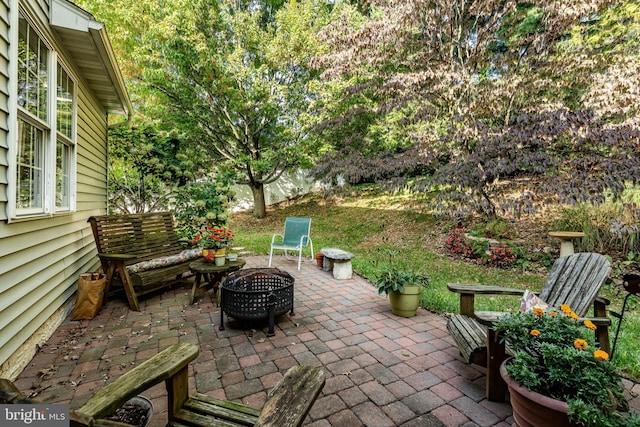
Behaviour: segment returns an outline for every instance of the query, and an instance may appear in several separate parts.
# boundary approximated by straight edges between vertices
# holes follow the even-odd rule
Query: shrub
[[[176,194],[174,211],[177,224],[176,229],[179,236],[185,238],[193,240],[203,226],[223,227],[227,226],[229,203],[233,198],[233,194],[230,188],[232,181],[231,176],[219,174],[213,181],[191,183],[179,189]]]
[[[501,246],[492,246],[489,250],[486,258],[488,264],[492,266],[501,268],[505,268],[509,267],[515,263],[516,257],[514,251],[507,245],[505,244]]]

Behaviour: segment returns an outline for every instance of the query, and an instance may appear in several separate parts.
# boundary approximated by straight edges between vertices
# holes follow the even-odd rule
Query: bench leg
[[[506,385],[499,372],[500,366],[505,359],[505,346],[504,342],[500,342],[499,334],[489,326],[487,329],[487,361],[486,384],[486,394],[489,401],[503,402],[505,399]]]
[[[138,300],[133,286],[130,280],[129,276],[123,263],[121,262],[117,262],[117,270],[121,278],[126,295],[131,309],[135,311],[140,311]]]

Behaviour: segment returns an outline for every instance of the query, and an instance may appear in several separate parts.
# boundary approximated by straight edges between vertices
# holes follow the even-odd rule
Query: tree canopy
[[[319,132],[334,143],[335,149],[317,167],[318,174],[331,178],[340,174],[355,182],[369,178],[384,179],[427,173],[426,178],[415,180],[413,189],[424,191],[438,189],[436,207],[444,211],[476,210],[495,216],[497,207],[519,213],[530,209],[544,197],[551,196],[558,202],[602,201],[607,191],[619,196],[626,184],[640,182],[639,156],[640,136],[638,116],[639,98],[637,70],[639,54],[637,6],[634,2],[582,1],[445,1],[400,0],[396,2],[372,1],[365,10],[343,4],[341,16],[324,29],[322,39],[333,47],[330,53],[315,58],[313,64],[322,71],[334,104],[343,107],[325,109]],[[368,175],[352,166],[365,164],[374,166]],[[506,183],[517,183],[518,193],[505,193]]]
[[[253,189],[257,217],[265,214],[263,187],[289,169],[313,165],[317,176],[335,182],[338,177],[352,183],[377,181],[433,194],[434,208],[443,212],[477,211],[490,216],[509,211],[516,214],[533,210],[538,202],[601,202],[606,195],[619,196],[626,187],[640,182],[640,76],[639,6],[636,1],[592,0],[480,0],[476,1],[420,0],[341,2],[262,0],[257,2],[217,0],[78,0],[108,24],[140,116],[158,122],[158,129],[179,133],[191,151],[187,156],[205,159],[218,171],[235,171],[237,178]]]

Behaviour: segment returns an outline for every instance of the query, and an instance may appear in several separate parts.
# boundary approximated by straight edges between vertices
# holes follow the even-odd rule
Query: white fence
[[[283,174],[276,182],[265,185],[265,201],[267,205],[272,205],[291,198],[318,190],[321,185],[311,179],[306,171],[301,170],[295,173],[291,173]],[[245,210],[253,208],[253,196],[250,188],[246,185],[234,185],[232,188],[236,195],[236,198],[232,206],[233,211]]]

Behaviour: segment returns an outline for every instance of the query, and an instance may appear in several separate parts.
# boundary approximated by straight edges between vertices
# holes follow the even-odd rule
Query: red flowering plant
[[[236,235],[229,229],[212,227],[211,225],[200,229],[197,233],[194,240],[195,240],[196,244],[204,249],[221,249],[232,245]]]
[[[563,304],[558,308],[545,308],[536,307],[530,310],[506,315],[496,323],[495,328],[516,353],[506,366],[509,377],[530,390],[555,399],[567,402],[569,406],[568,418],[575,424],[589,427],[604,426],[640,426],[640,415],[627,412],[629,408],[623,395],[624,387],[615,368],[609,360],[609,355],[595,345],[593,332],[596,328],[595,324],[588,320],[579,319],[568,305]]]

